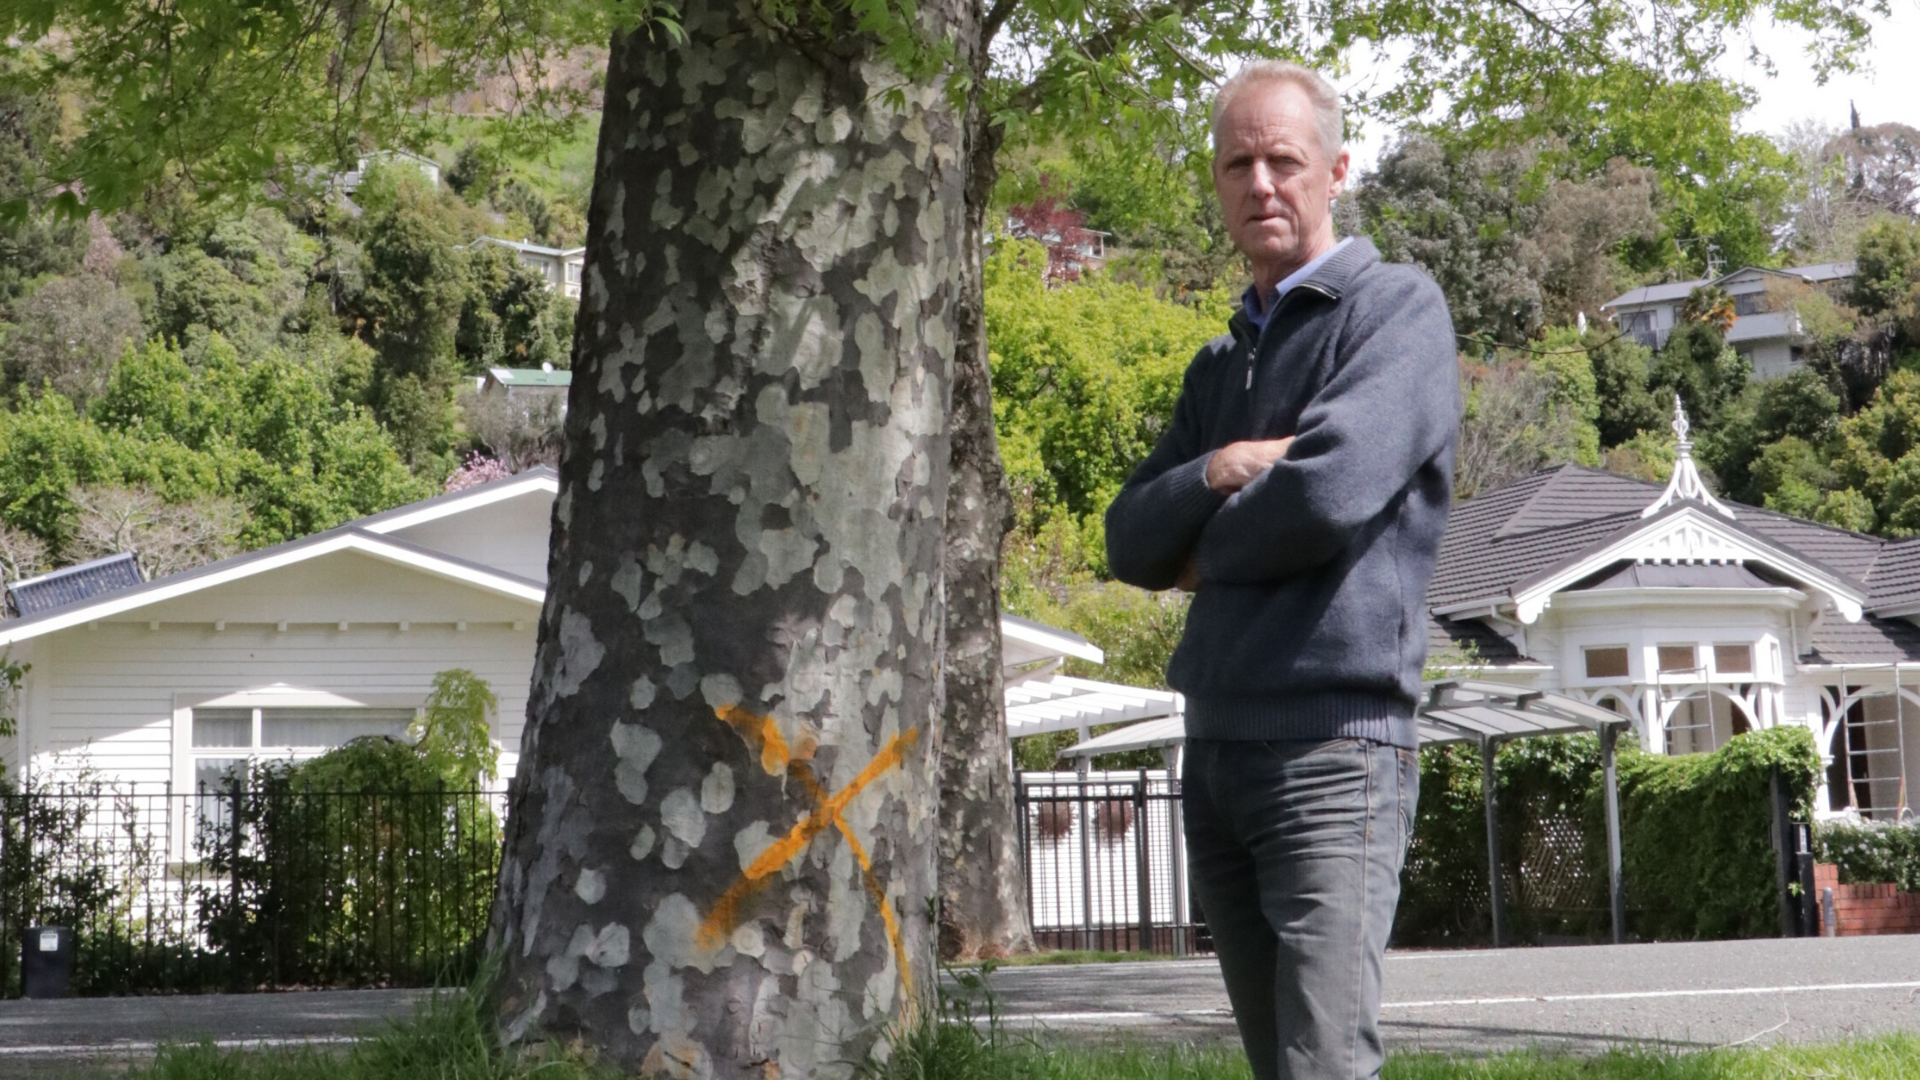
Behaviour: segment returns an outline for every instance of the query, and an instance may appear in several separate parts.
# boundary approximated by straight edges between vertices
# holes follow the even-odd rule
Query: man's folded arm
[[[1394,289],[1382,289],[1349,321],[1341,368],[1302,413],[1294,441],[1283,458],[1229,499],[1206,524],[1195,553],[1203,581],[1248,584],[1275,582],[1331,560],[1408,485],[1417,471],[1448,444],[1458,422],[1458,378],[1451,323],[1441,291],[1424,277],[1405,276]]]
[[[1205,451],[1196,369],[1206,366],[1197,361],[1189,367],[1171,424],[1147,458],[1137,467],[1105,514],[1105,536],[1110,570],[1117,579],[1152,591],[1173,588],[1193,557],[1194,546],[1210,517],[1218,510],[1225,498],[1207,485],[1206,472],[1212,454]]]

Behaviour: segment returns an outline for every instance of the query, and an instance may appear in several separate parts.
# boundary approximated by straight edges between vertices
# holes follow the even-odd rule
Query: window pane
[[[262,746],[267,747],[303,747],[326,748],[340,745],[358,737],[372,735],[402,736],[415,714],[411,709],[323,708],[263,709],[262,728]]]
[[[1687,673],[1695,670],[1697,665],[1694,645],[1663,645],[1658,647],[1658,659],[1660,673]]]
[[[1750,645],[1714,645],[1714,662],[1716,671],[1720,673],[1749,673],[1753,672],[1752,651]]]
[[[1593,679],[1604,678],[1623,678],[1628,676],[1628,651],[1626,647],[1602,647],[1585,649],[1586,676]]]
[[[199,792],[218,792],[227,790],[232,775],[243,770],[245,758],[209,758],[194,759],[194,789]]]
[[[193,709],[191,715],[191,743],[192,747],[233,748],[246,748],[251,746],[252,724],[252,709],[217,708],[213,709]]]

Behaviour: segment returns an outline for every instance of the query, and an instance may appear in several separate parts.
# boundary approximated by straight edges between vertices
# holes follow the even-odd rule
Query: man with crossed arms
[[[1428,641],[1425,597],[1450,503],[1452,459],[1459,408],[1453,328],[1440,289],[1418,268],[1385,263],[1365,238],[1336,239],[1330,209],[1348,174],[1339,96],[1318,74],[1271,60],[1250,65],[1223,85],[1213,106],[1214,179],[1232,240],[1251,263],[1255,279],[1224,335],[1202,348],[1188,368],[1170,427],[1106,512],[1108,561],[1116,578],[1150,589],[1184,588],[1195,594],[1167,680],[1186,696],[1183,808],[1191,880],[1219,958],[1237,1025],[1257,1080],[1360,1080],[1377,1076],[1385,1058],[1378,1030],[1382,963],[1418,790],[1414,715]]]

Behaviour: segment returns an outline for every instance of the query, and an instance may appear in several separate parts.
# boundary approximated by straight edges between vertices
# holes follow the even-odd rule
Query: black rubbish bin
[[[64,927],[29,927],[24,933],[22,959],[22,990],[24,997],[32,999],[64,998],[68,996],[74,959],[74,936],[71,929]]]

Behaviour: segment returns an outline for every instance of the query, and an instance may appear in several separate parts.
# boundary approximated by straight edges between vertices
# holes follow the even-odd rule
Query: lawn
[[[466,994],[450,994],[424,1008],[415,1019],[349,1048],[225,1051],[204,1045],[164,1049],[152,1064],[112,1074],[146,1080],[598,1080],[616,1075],[579,1056],[562,1054],[512,1062],[492,1053],[486,1017]],[[1920,1080],[1920,1035],[1898,1035],[1809,1047],[1744,1048],[1688,1053],[1623,1049],[1591,1058],[1523,1053],[1463,1059],[1426,1055],[1396,1055],[1387,1063],[1386,1080]],[[888,1063],[867,1070],[868,1080],[1251,1080],[1244,1058],[1236,1052],[1181,1046],[1106,1046],[1050,1045],[1020,1036],[982,1032],[966,1025],[922,1025],[909,1034]]]

